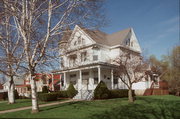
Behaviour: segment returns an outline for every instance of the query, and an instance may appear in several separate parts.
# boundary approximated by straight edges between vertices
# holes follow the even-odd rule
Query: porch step
[[[78,91],[78,94],[74,97],[72,98],[75,99],[87,100],[91,100],[93,97],[94,91],[92,90],[82,90]]]

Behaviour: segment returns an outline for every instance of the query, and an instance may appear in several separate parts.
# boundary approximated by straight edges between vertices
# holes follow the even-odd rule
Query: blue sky
[[[161,59],[161,55],[165,54],[165,55],[174,47],[172,46],[180,45],[180,40],[179,36],[180,32],[179,27],[180,27],[179,22],[180,18],[179,17],[179,4],[180,4],[179,0],[106,0],[106,6],[105,4],[106,12],[106,16],[109,21],[108,24],[109,25],[104,28],[102,28],[102,32],[103,31],[110,34],[111,33],[131,27],[133,28],[135,32],[140,44],[142,49],[143,49],[145,55],[148,56],[154,54],[157,58]]]

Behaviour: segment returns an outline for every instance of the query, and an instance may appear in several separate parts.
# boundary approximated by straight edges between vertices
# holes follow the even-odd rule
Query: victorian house
[[[54,73],[58,73],[62,74],[61,83],[61,90],[66,90],[68,86],[71,82],[78,91],[78,94],[73,98],[84,99],[89,99],[93,96],[93,92],[97,85],[101,80],[104,81],[109,89],[126,89],[126,87],[114,74],[115,70],[117,66],[113,63],[114,59],[118,57],[123,53],[127,51],[131,51],[132,55],[137,55],[137,56],[141,54],[141,49],[133,29],[132,28],[128,28],[124,30],[111,34],[107,34],[98,30],[91,30],[82,28],[76,25],[73,31],[65,34],[62,39],[60,43],[60,58],[61,66],[59,71],[55,71]],[[133,89],[140,90],[144,90],[150,87],[151,83],[150,81],[143,81],[137,83],[133,85]]]

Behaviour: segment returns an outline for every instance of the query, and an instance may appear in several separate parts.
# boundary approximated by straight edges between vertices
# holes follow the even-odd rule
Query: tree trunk
[[[128,92],[128,99],[130,103],[134,102],[132,90],[132,88],[130,88]]]
[[[13,79],[12,78],[9,82],[8,93],[8,103],[11,104],[15,103],[15,101],[14,88],[15,88]]]
[[[39,109],[37,95],[37,90],[35,89],[37,89],[35,80],[32,78],[32,75],[31,77],[31,88],[32,102],[32,113],[36,113],[39,112]]]

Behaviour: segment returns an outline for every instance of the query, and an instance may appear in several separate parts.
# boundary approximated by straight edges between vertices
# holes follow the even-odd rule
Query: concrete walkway
[[[55,105],[66,103],[71,102],[76,102],[81,100],[76,100],[73,99],[69,100],[60,102],[56,102],[52,103],[44,104],[39,105],[39,107],[43,107]],[[30,109],[33,107],[31,106],[27,106],[29,107],[24,107],[12,109],[8,110],[0,111],[0,114],[6,113],[19,111],[24,110]]]

